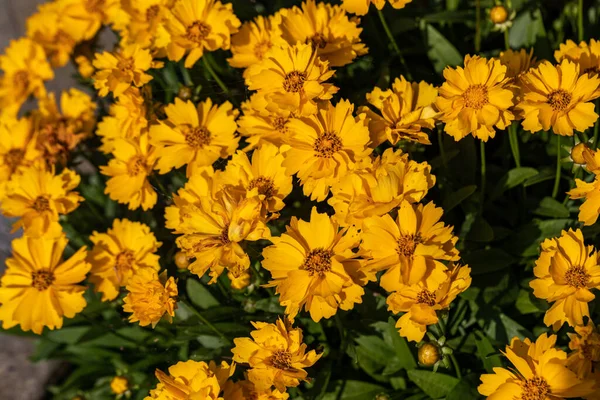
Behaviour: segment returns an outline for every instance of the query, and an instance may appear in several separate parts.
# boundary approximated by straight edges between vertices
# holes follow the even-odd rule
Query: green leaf
[[[434,399],[439,399],[447,396],[458,383],[459,381],[457,378],[447,375],[430,371],[413,369],[408,371],[407,372],[409,379],[418,386],[421,390]]]
[[[462,188],[446,196],[443,202],[443,208],[446,213],[471,196],[477,189],[477,185],[470,185]]]
[[[91,328],[91,326],[83,326],[81,327],[69,327],[47,332],[45,336],[52,341],[59,343],[70,344],[74,344],[78,342]]]
[[[509,31],[509,41],[512,48],[532,47],[536,42],[538,37],[546,37],[546,33],[542,19],[541,13],[539,9],[537,9],[531,12],[522,12],[516,17],[510,30]]]
[[[536,169],[528,167],[522,167],[518,168],[514,168],[508,171],[506,175],[502,178],[495,188],[492,194],[492,199],[498,198],[501,195],[506,191],[517,186],[521,184],[531,177],[538,175],[539,172]]]
[[[541,201],[538,207],[533,212],[538,215],[549,217],[558,218],[568,218],[570,214],[566,206],[554,199],[550,197],[544,197]]]
[[[400,369],[413,369],[417,367],[415,359],[406,339],[399,335],[397,328],[395,326],[395,320],[391,317],[388,318],[387,328],[384,332],[384,339],[386,343],[394,349],[396,357],[400,362],[398,365]]]
[[[478,381],[478,375],[476,380],[472,378],[474,378],[473,373],[470,376],[462,378],[458,384],[453,388],[451,392],[447,395],[445,400],[476,400],[481,398],[477,390],[477,385],[478,385],[475,381]]]
[[[428,55],[434,66],[436,72],[441,73],[447,66],[454,67],[462,64],[463,58],[456,48],[436,29],[432,25],[428,24],[426,26],[426,32],[428,49]]]
[[[492,228],[489,224],[485,219],[481,217],[477,217],[473,222],[468,233],[467,238],[469,240],[486,243],[491,242],[494,238],[494,233]]]
[[[187,279],[186,284],[186,290],[189,297],[192,303],[197,306],[203,309],[207,309],[211,307],[220,305],[219,301],[213,296],[207,288],[198,281],[194,279]]]
[[[490,248],[488,249],[480,249],[464,254],[463,258],[464,262],[470,266],[472,275],[478,275],[497,271],[505,269],[511,266],[515,262],[514,258],[503,250],[496,248]]]
[[[547,303],[543,300],[535,298],[530,290],[521,289],[518,296],[515,306],[521,314],[528,314],[545,312],[547,309]]]
[[[386,364],[392,359],[394,355],[394,351],[381,338],[377,336],[370,336],[362,335],[355,339],[358,346],[358,348],[362,348],[368,356],[370,358],[382,364]]]
[[[322,399],[325,400],[334,400],[338,399],[351,400],[358,400],[373,399],[380,394],[386,393],[386,389],[383,387],[372,383],[353,380],[347,380],[345,381],[338,381],[334,382],[336,388],[335,392],[326,394]]]
[[[524,187],[528,187],[545,181],[554,179],[555,175],[555,170],[551,168],[541,168],[538,174],[526,180],[523,184]]]
[[[505,328],[507,337],[509,341],[513,338],[517,337],[522,340],[526,337],[530,337],[533,335],[528,330],[518,323],[501,312],[500,319]]]
[[[537,256],[539,252],[539,246],[542,241],[547,238],[556,237],[560,234],[561,230],[573,225],[576,221],[569,219],[553,219],[544,221],[536,220],[524,225],[513,235],[508,238],[503,247],[508,253],[525,257]]]
[[[476,341],[477,353],[483,364],[485,369],[488,373],[492,373],[494,367],[501,367],[502,363],[501,358],[498,352],[484,333],[480,331],[475,332],[476,337]]]

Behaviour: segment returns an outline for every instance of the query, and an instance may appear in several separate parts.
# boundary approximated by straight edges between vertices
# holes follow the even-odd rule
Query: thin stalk
[[[207,57],[202,57],[202,61],[203,65],[206,70],[211,76],[222,90],[225,93],[231,98],[232,97],[231,93],[229,89],[220,78],[216,72],[212,67],[206,58]]]
[[[475,52],[479,54],[481,47],[481,4],[480,0],[476,0],[476,23],[475,44]]]
[[[442,130],[441,126],[439,126],[437,131],[438,137],[438,142],[440,153],[444,167],[445,168],[447,168],[447,161],[445,149],[443,143],[443,137]]]
[[[512,123],[509,127],[509,141],[511,148],[512,154],[517,168],[521,167],[520,157],[519,140],[517,133],[516,125]]]
[[[183,62],[182,61],[179,65],[180,71],[182,75],[185,85],[189,87],[193,87],[194,85],[193,80],[192,80],[188,69],[184,66]]]
[[[554,186],[552,194],[552,197],[555,198],[558,194],[559,187],[561,175],[560,155],[561,145],[561,136],[557,134],[557,145],[556,152],[557,150],[556,163],[556,170]]]
[[[481,190],[480,209],[481,213],[483,211],[483,207],[485,198],[486,182],[486,165],[485,146],[485,142],[481,140],[480,141],[480,147],[481,169]]]
[[[512,47],[510,47],[509,34],[509,29],[506,29],[504,32],[504,36],[505,46],[506,50],[508,50]]]
[[[456,374],[456,376],[459,380],[462,379],[462,374],[457,360],[454,354],[450,354],[449,356],[451,360],[455,370]]]
[[[207,326],[222,339],[227,343],[231,343],[231,340],[230,340],[217,328],[200,313],[192,304],[185,300],[181,299],[180,300],[181,302],[186,305],[201,322]]]
[[[578,27],[578,38],[579,42],[583,41],[584,39],[584,33],[583,14],[584,10],[583,9],[583,0],[578,0],[578,13],[577,17],[578,17],[577,21]]]
[[[406,72],[406,77],[408,81],[412,80],[412,77],[410,71],[401,51],[386,21],[382,11],[378,9],[378,15],[385,32],[389,39],[394,50],[404,68]]]

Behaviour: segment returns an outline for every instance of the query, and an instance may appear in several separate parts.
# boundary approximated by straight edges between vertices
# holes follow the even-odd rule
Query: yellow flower
[[[77,69],[79,73],[84,79],[91,78],[95,71],[95,69],[92,64],[92,61],[87,57],[83,55],[78,55],[74,60],[77,66]]]
[[[538,68],[532,69],[522,77],[523,87],[523,100],[517,105],[517,109],[524,114],[522,125],[525,130],[534,133],[541,130],[548,131],[551,127],[556,135],[573,136],[574,130],[582,132],[593,125],[599,116],[594,111],[592,100],[599,96],[595,93],[600,85],[600,80],[597,76],[579,75],[579,65],[564,59],[559,66],[555,66],[547,61],[540,64]]]
[[[2,211],[5,216],[21,218],[13,226],[13,231],[23,226],[26,235],[38,237],[48,233],[54,235],[62,230],[58,222],[60,215],[68,214],[77,208],[80,202],[84,200],[77,192],[72,191],[80,183],[80,176],[68,169],[64,169],[61,173],[56,175],[40,166],[33,166],[22,169],[22,173],[14,175],[6,188],[6,193],[1,204]]]
[[[518,51],[514,51],[508,48],[508,50],[501,52],[499,58],[500,62],[507,67],[506,76],[507,77],[518,81],[521,76],[537,65],[536,58],[533,53],[533,48],[529,52],[525,49],[521,49]]]
[[[248,270],[240,268],[232,268],[228,271],[227,275],[231,282],[231,288],[236,290],[240,290],[244,289],[250,285],[250,281],[252,276]]]
[[[27,36],[43,47],[46,54],[50,60],[51,65],[56,68],[61,67],[67,64],[74,49],[76,42],[62,27],[63,23],[61,16],[62,7],[59,2],[55,2],[38,5],[38,12],[28,18],[26,22],[27,26]]]
[[[186,53],[188,54],[184,64],[186,68],[191,68],[202,56],[205,50],[214,51],[220,49],[229,50],[231,41],[231,35],[237,32],[242,22],[234,15],[231,3],[224,4],[215,0],[177,0],[171,10],[172,15],[167,20],[166,28],[172,38],[167,47],[167,53],[170,60],[178,61],[182,59]]]
[[[513,95],[509,86],[509,80],[506,76],[507,69],[499,60],[493,59],[489,60],[476,56],[466,55],[463,68],[459,67],[455,68],[447,67],[442,74],[446,80],[439,90],[439,95],[436,101],[436,105],[441,113],[440,120],[446,124],[444,130],[457,141],[471,134],[485,142],[491,137],[495,136],[495,128],[504,130],[515,117],[509,110],[513,105]]]
[[[204,362],[190,361],[180,362],[168,368],[169,375],[157,369],[156,376],[159,381],[155,389],[151,390],[149,395],[143,400],[150,400],[154,399],[163,400],[179,400],[188,399],[217,400],[222,399],[221,392],[227,380],[235,372],[235,366],[222,362],[218,367],[212,360],[208,365]]]
[[[119,395],[123,394],[127,391],[129,390],[129,384],[128,379],[122,376],[114,376],[110,383],[110,387],[113,394]]]
[[[289,128],[288,123],[294,117],[291,115],[287,116],[283,116],[271,111],[265,109],[266,103],[263,97],[255,92],[248,101],[243,102],[241,107],[243,115],[238,119],[238,132],[245,137],[248,144],[244,151],[248,151],[257,147],[264,143],[271,143],[279,147],[286,141],[289,134]]]
[[[578,326],[575,327],[575,333],[567,333],[570,340],[569,345],[569,349],[573,351],[568,355],[567,362],[567,366],[581,378],[587,378],[592,376],[593,372],[593,366],[600,361],[600,336],[593,322],[590,319],[586,325]]]
[[[375,147],[387,140],[394,144],[401,140],[415,141],[424,144],[431,144],[428,135],[423,129],[434,129],[436,113],[432,106],[437,96],[437,88],[423,81],[419,83],[410,83],[402,76],[394,81],[392,88],[384,91],[377,87],[366,95],[367,101],[378,110],[379,114],[372,111],[366,106],[359,110],[365,112],[369,118],[369,128],[371,136],[371,146]]]
[[[556,336],[543,334],[533,344],[528,338],[523,341],[515,337],[503,353],[514,367],[509,369],[497,367],[493,368],[494,374],[481,374],[482,383],[478,388],[478,392],[489,399],[525,399],[558,400],[564,398],[584,397],[592,392],[594,381],[590,380],[580,380],[566,365],[567,356],[565,352],[555,348]]]
[[[413,203],[421,201],[436,181],[435,176],[431,175],[431,166],[425,162],[419,163],[409,159],[407,154],[403,154],[401,150],[387,148],[382,155],[377,157],[369,167],[346,175],[330,189],[333,195],[327,202],[335,209],[334,219],[343,225],[358,224],[366,217],[383,215],[398,207],[403,200]]]
[[[93,77],[94,81],[94,87],[97,89],[100,96],[107,96],[109,92],[113,92],[114,96],[118,97],[124,93],[130,86],[140,87],[152,80],[152,76],[145,72],[150,69],[162,67],[163,63],[153,61],[152,56],[149,50],[143,49],[136,45],[128,45],[113,52],[96,53],[93,65],[97,70]]]
[[[276,293],[280,294],[279,301],[281,305],[286,307],[285,313],[292,319],[304,308],[316,322],[333,316],[339,308],[346,310],[352,309],[355,303],[361,303],[364,292],[362,287],[366,282],[367,278],[361,270],[361,261],[353,250],[357,248],[360,240],[357,229],[353,227],[340,230],[338,225],[332,221],[328,215],[319,213],[313,207],[309,222],[292,217],[286,232],[279,237],[271,238],[273,244],[263,250],[263,267],[271,273],[272,279],[267,285],[276,287]]]
[[[111,23],[123,17],[123,12],[120,6],[120,0],[56,0],[61,8],[60,12],[62,17],[62,26],[65,31],[78,42],[92,39],[101,28],[102,24]]]
[[[324,82],[334,75],[334,71],[329,69],[329,63],[320,59],[310,44],[303,44],[299,43],[293,46],[273,47],[260,63],[256,64],[248,74],[245,81],[250,90],[256,90],[264,100],[267,110],[287,116],[291,113],[296,113],[300,115],[310,115],[317,112],[317,105],[316,100],[329,100],[339,88]]]
[[[133,313],[129,317],[129,322],[133,323],[139,321],[140,326],[146,326],[151,324],[153,329],[164,316],[170,323],[177,307],[177,303],[176,298],[178,294],[177,284],[173,277],[167,277],[165,270],[160,275],[152,268],[140,268],[129,278],[126,288],[129,293],[125,296],[124,300],[123,310],[128,313]]]
[[[578,230],[562,231],[561,236],[557,238],[546,239],[541,245],[542,251],[534,269],[534,275],[538,278],[531,281],[530,285],[534,290],[533,294],[537,297],[554,303],[544,316],[544,323],[548,326],[552,326],[556,332],[565,322],[570,326],[583,325],[583,317],[589,317],[588,302],[592,301],[595,297],[591,290],[600,286],[600,265],[598,265],[598,256],[593,246],[585,246],[582,232]]]
[[[49,63],[47,62],[45,53],[42,47],[30,39],[26,38],[11,41],[9,47],[5,49],[5,54],[0,56],[0,69],[4,73],[0,80],[0,108],[10,109],[4,111],[16,115],[19,108],[28,98],[32,94],[38,97],[43,97],[46,93],[44,81],[52,79],[54,74]]]
[[[90,273],[90,282],[94,284],[96,291],[102,292],[102,301],[112,301],[119,293],[120,287],[126,286],[130,278],[140,269],[148,268],[156,271],[160,270],[159,257],[156,253],[161,244],[156,238],[147,225],[134,221],[114,219],[112,228],[105,233],[93,232],[89,240],[95,245],[88,256],[88,261],[92,266]]]
[[[369,133],[367,125],[366,115],[362,113],[355,117],[353,116],[354,106],[348,100],[341,100],[335,106],[329,102],[320,105],[317,113],[311,116],[294,119],[288,123],[290,135],[287,141],[289,145],[284,151],[285,160],[283,164],[290,174],[296,173],[303,187],[303,192],[313,200],[321,201],[325,200],[332,186],[350,171],[370,161],[368,157],[372,150],[367,146],[369,142]]]
[[[18,324],[23,331],[31,330],[37,334],[41,334],[45,326],[52,330],[63,327],[63,317],[72,318],[86,306],[84,295],[85,287],[80,285],[91,266],[85,262],[86,248],[80,248],[67,260],[63,261],[63,252],[68,243],[65,234],[55,237],[32,238],[27,236],[12,240],[12,257],[6,260],[7,269],[0,282],[0,319],[3,323],[3,328],[8,329]]]
[[[122,4],[129,17],[125,27],[120,31],[123,37],[122,42],[130,44],[137,44],[143,48],[149,48],[153,50],[162,57],[166,52],[166,48],[169,43],[171,38],[166,28],[166,22],[170,15],[169,7],[172,6],[173,0],[147,0],[143,1],[123,1]]]
[[[239,139],[234,135],[237,128],[235,120],[238,114],[237,110],[233,109],[231,103],[226,102],[219,106],[212,103],[211,99],[207,99],[196,106],[190,101],[185,102],[177,98],[174,104],[170,104],[164,108],[168,119],[150,127],[150,135],[152,144],[159,148],[157,167],[160,174],[165,174],[174,168],[178,168],[187,164],[186,175],[191,176],[192,168],[211,165],[220,158],[226,158],[233,154],[238,144]]]
[[[561,63],[565,59],[573,62],[579,65],[580,74],[597,75],[600,71],[600,41],[591,38],[589,44],[583,41],[578,45],[571,40],[567,40],[566,44],[561,44],[558,50],[554,51],[554,56],[557,62]]]
[[[229,161],[224,172],[218,175],[220,185],[231,185],[231,190],[238,190],[247,197],[259,196],[268,212],[273,213],[281,210],[285,205],[283,200],[293,189],[292,178],[283,166],[284,158],[277,147],[271,144],[265,144],[254,151],[250,160],[245,152],[239,151]]]
[[[596,176],[593,182],[587,182],[580,179],[575,179],[576,187],[567,192],[571,199],[579,199],[584,198],[584,202],[579,208],[578,220],[582,222],[587,226],[595,224],[600,213],[600,179]]]
[[[249,399],[258,400],[287,400],[290,396],[284,392],[280,392],[276,389],[257,390],[256,386],[251,380],[242,380],[236,382],[228,381],[225,385],[223,397],[228,400],[245,400]]]
[[[30,166],[34,161],[38,160],[41,155],[36,148],[36,141],[33,132],[31,120],[28,118],[16,119],[7,117],[0,120],[0,187],[2,187],[8,182],[15,172],[19,171],[24,167]],[[4,191],[0,188],[0,192]]]
[[[471,283],[470,270],[468,266],[451,266],[445,273],[445,279],[440,281],[432,277],[407,285],[400,285],[397,291],[391,294],[387,299],[388,309],[394,313],[405,312],[398,320],[396,326],[399,330],[400,335],[411,341],[420,342],[423,338],[427,330],[427,326],[438,323],[437,311],[447,309],[455,298],[469,287]]]
[[[122,204],[128,204],[129,209],[134,210],[141,206],[144,211],[150,209],[156,204],[157,195],[148,179],[153,170],[156,159],[156,150],[148,142],[148,134],[144,133],[135,139],[115,139],[113,152],[114,158],[109,161],[107,166],[101,166],[100,171],[103,175],[111,177],[106,183],[105,193],[112,199]]]
[[[386,5],[386,0],[342,0],[343,2],[342,7],[346,9],[346,11],[360,15],[364,15],[368,13],[369,8],[370,4],[374,4],[379,11]],[[388,0],[392,7],[398,9],[404,8],[408,3],[412,2],[412,0]]]
[[[261,322],[251,322],[255,328],[251,333],[252,338],[238,338],[234,339],[235,346],[232,350],[234,362],[249,364],[248,378],[260,392],[274,386],[281,392],[285,392],[287,387],[297,387],[301,381],[307,381],[307,373],[304,369],[312,366],[322,356],[313,350],[306,352],[307,345],[302,342],[302,330],[298,328],[292,328],[291,322],[278,319],[276,324]]]
[[[363,31],[358,26],[359,19],[349,19],[344,9],[339,6],[321,2],[317,5],[316,0],[307,0],[302,3],[301,8],[294,7],[286,12],[283,16],[280,28],[284,39],[291,45],[298,43],[310,43],[320,59],[329,62],[330,66],[339,67],[351,63],[356,57],[367,53],[368,49],[360,40],[359,34]]]

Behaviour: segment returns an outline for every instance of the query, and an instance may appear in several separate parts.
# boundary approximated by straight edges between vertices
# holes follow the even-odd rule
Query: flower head
[[[14,119],[16,118],[4,117],[0,122],[0,187],[4,186],[16,172],[20,171],[25,167],[32,165],[41,155],[36,148],[36,140],[33,134],[32,123],[29,118]]]
[[[123,8],[127,13],[129,18],[126,24],[120,31],[123,37],[123,42],[130,44],[137,44],[144,48],[151,49],[155,52],[162,55],[166,52],[166,48],[169,43],[171,38],[169,33],[166,28],[167,19],[170,17],[169,5],[173,2],[170,0],[148,0],[144,1],[122,1]]]
[[[597,75],[600,73],[600,41],[593,39],[591,39],[589,43],[582,41],[578,45],[571,40],[567,40],[567,42],[559,46],[559,50],[554,51],[554,56],[557,62],[562,63],[563,60],[568,60],[579,65],[579,70],[580,74]]]
[[[249,399],[260,400],[287,400],[290,396],[285,392],[281,392],[276,389],[270,388],[263,390],[258,390],[256,386],[252,381],[246,379],[236,382],[228,381],[225,386],[223,397],[228,400],[245,400]]]
[[[113,24],[124,18],[120,0],[61,0],[57,1],[61,6],[62,28],[78,42],[80,42],[91,39],[95,36],[103,24]]]
[[[153,329],[164,315],[171,322],[177,307],[176,297],[178,293],[177,285],[175,279],[167,276],[165,271],[159,275],[155,269],[151,268],[140,268],[130,277],[126,286],[128,293],[123,300],[124,301],[123,310],[128,313],[133,313],[129,317],[129,322],[133,323],[139,321],[140,326],[146,326],[151,324]]]
[[[121,395],[128,391],[129,389],[129,383],[128,379],[122,376],[114,376],[110,383],[110,386],[112,393],[117,395]]]
[[[265,109],[266,104],[264,99],[260,94],[256,93],[250,97],[250,99],[242,103],[241,109],[243,114],[237,122],[239,127],[238,132],[245,137],[248,144],[244,150],[248,151],[257,147],[264,143],[270,143],[280,147],[286,141],[290,134],[289,127],[289,122],[293,119],[294,115],[283,116],[274,111],[270,111]]]
[[[591,183],[580,179],[575,179],[576,187],[567,192],[571,199],[579,199],[583,198],[584,200],[583,204],[579,207],[578,219],[587,226],[595,224],[600,214],[600,180],[597,176]]]
[[[343,0],[342,7],[348,12],[353,13],[359,15],[364,15],[368,13],[369,7],[371,4],[375,5],[378,10],[382,10],[386,3],[386,0]],[[412,2],[412,0],[388,0],[392,7],[398,9],[404,8],[408,3]]]
[[[600,361],[600,336],[594,323],[590,320],[587,325],[575,326],[575,333],[568,333],[570,341],[569,346],[571,352],[568,356],[567,362],[567,366],[580,377],[585,378],[592,376],[593,370],[593,366]]]

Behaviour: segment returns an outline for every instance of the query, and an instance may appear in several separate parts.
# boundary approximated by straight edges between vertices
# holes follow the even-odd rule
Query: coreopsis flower
[[[49,166],[58,163],[66,165],[71,151],[84,139],[91,135],[95,124],[95,113],[96,105],[88,94],[73,88],[61,93],[59,109],[53,93],[39,101],[39,109],[31,113],[36,133],[36,142],[38,150],[42,153],[44,159]]]
[[[233,12],[231,3],[222,4],[219,0],[176,0],[171,9],[171,14],[167,20],[166,29],[172,38],[167,47],[167,54],[170,60],[179,61],[187,54],[184,66],[190,68],[201,58],[205,51],[229,50],[231,42],[231,35],[237,32],[241,23]]]
[[[591,38],[589,44],[583,41],[578,45],[571,40],[567,40],[567,42],[559,46],[559,50],[554,51],[554,56],[557,62],[562,63],[563,60],[569,60],[579,65],[579,70],[580,74],[597,75],[600,71],[600,41]]]
[[[580,179],[575,179],[576,187],[567,192],[571,199],[584,199],[583,203],[579,208],[578,220],[582,222],[587,226],[595,224],[600,214],[600,180],[597,176],[591,183]]]
[[[129,209],[133,210],[140,207],[144,210],[150,209],[156,204],[157,194],[148,180],[155,165],[157,154],[155,148],[148,143],[148,133],[142,133],[137,139],[115,139],[113,153],[114,158],[109,161],[107,166],[100,166],[100,172],[104,175],[110,177],[106,183],[105,193],[112,199],[122,204],[127,204]]]
[[[37,334],[41,334],[45,326],[53,330],[62,327],[64,318],[72,318],[87,306],[84,296],[85,286],[80,286],[91,266],[85,262],[86,250],[83,246],[67,260],[63,260],[63,253],[68,241],[65,234],[55,237],[45,236],[37,238],[26,236],[12,240],[12,256],[6,260],[6,271],[0,280],[0,319],[5,330],[19,324],[23,331],[32,331]]]
[[[543,62],[536,68],[532,69],[521,78],[523,85],[523,98],[515,108],[523,114],[524,119],[522,125],[525,130],[534,133],[542,130],[546,131],[552,128],[555,134],[566,136],[572,136],[576,130],[582,132],[593,125],[598,118],[598,114],[594,110],[593,100],[599,95],[595,93],[600,85],[600,78],[596,76],[580,75],[579,65],[564,59],[559,65],[555,66],[548,62]]]
[[[212,360],[208,365],[202,361],[201,362],[189,360],[185,362],[181,361],[174,365],[169,367],[168,374],[156,369],[156,376],[159,381],[155,389],[151,390],[149,395],[144,400],[150,400],[154,399],[161,400],[197,399],[210,400],[217,400],[222,399],[221,393],[227,380],[235,372],[235,364],[230,365],[224,362],[217,366]]]
[[[397,290],[387,298],[388,309],[394,313],[404,312],[395,325],[399,330],[400,335],[411,341],[420,342],[423,338],[427,330],[427,326],[438,323],[437,311],[447,309],[455,298],[469,287],[471,283],[470,270],[469,266],[451,266],[445,273],[445,279],[440,281],[432,275],[413,284],[399,285]],[[417,264],[412,266],[417,270]]]
[[[597,330],[594,323],[590,320],[587,325],[575,326],[575,333],[567,333],[570,340],[569,344],[569,348],[572,352],[568,355],[567,362],[567,366],[581,378],[587,378],[591,376],[593,372],[593,366],[600,361],[600,335]]]
[[[3,187],[8,182],[15,172],[34,163],[41,155],[36,148],[36,140],[33,134],[32,124],[30,118],[23,118],[19,119],[7,117],[0,120],[0,187]],[[4,191],[0,188],[0,193]]]
[[[49,3],[38,5],[38,12],[28,18],[26,22],[27,28],[27,36],[42,46],[52,66],[56,68],[61,67],[67,64],[76,44],[76,40],[67,33],[63,28],[63,22],[61,16],[61,11],[62,7],[59,1]]]
[[[513,367],[509,369],[498,367],[493,368],[494,373],[481,375],[482,384],[478,388],[479,393],[489,399],[525,399],[558,400],[564,398],[584,397],[592,392],[594,384],[593,380],[582,380],[566,366],[567,356],[565,352],[555,348],[556,336],[543,334],[533,343],[528,338],[523,341],[516,337],[512,339],[510,346],[506,346],[504,354],[511,363]]]
[[[306,117],[300,117],[289,122],[288,126],[290,133],[287,143],[289,147],[284,150],[285,160],[283,164],[289,174],[296,174],[300,180],[305,195],[310,196],[312,200],[323,201],[327,196],[331,187],[343,176],[362,165],[366,165],[370,162],[369,155],[373,149],[368,147],[369,137],[368,122],[364,113],[354,116],[354,105],[347,100],[341,100],[335,106],[329,102],[320,104],[316,114]]]
[[[364,43],[360,42],[360,34],[363,29],[358,27],[359,19],[350,19],[342,7],[321,2],[317,4],[315,0],[305,0],[299,8],[295,6],[287,11],[282,17],[280,28],[284,39],[292,46],[298,42],[311,44],[321,60],[326,61],[333,67],[340,67],[350,63],[358,56],[366,54],[368,50]]]
[[[102,137],[102,145],[98,148],[105,153],[109,153],[113,151],[114,147],[114,140],[118,138],[136,139],[147,127],[149,122],[147,118],[148,110],[143,97],[138,89],[132,87],[125,92],[113,103],[109,107],[109,115],[105,116],[97,125],[96,134]]]
[[[1,204],[2,213],[6,216],[19,218],[13,225],[13,231],[23,226],[26,235],[38,237],[48,233],[54,235],[62,231],[58,221],[60,215],[68,214],[77,208],[80,202],[84,200],[77,192],[72,190],[78,186],[81,177],[72,170],[65,169],[59,174],[48,171],[41,165],[33,165],[23,169],[21,173],[13,175],[6,187],[6,192]]]
[[[16,115],[21,105],[32,95],[39,97],[43,96],[47,93],[43,82],[53,78],[54,74],[52,69],[46,58],[45,52],[41,46],[29,38],[23,38],[11,41],[9,47],[5,49],[5,54],[0,55],[0,69],[4,73],[0,80],[0,107],[5,112]]]
[[[96,53],[93,65],[97,71],[93,76],[94,82],[94,87],[97,89],[100,96],[107,96],[109,92],[113,93],[115,97],[120,97],[130,86],[140,87],[152,80],[152,76],[145,72],[150,69],[162,67],[163,63],[154,61],[149,50],[143,49],[138,45],[127,45],[112,52]]]
[[[150,135],[151,143],[159,149],[156,167],[162,175],[174,169],[187,164],[186,175],[190,176],[193,168],[211,165],[220,158],[226,158],[233,154],[238,145],[239,138],[234,135],[237,129],[236,118],[238,113],[229,102],[214,106],[210,97],[196,106],[190,101],[185,102],[177,98],[174,103],[164,107],[167,118],[150,127]]]
[[[248,151],[257,147],[265,143],[270,143],[280,147],[287,139],[289,135],[289,128],[288,124],[294,115],[283,116],[273,111],[266,110],[264,100],[260,94],[256,93],[241,105],[242,115],[238,120],[238,132],[245,137],[248,144],[244,150]]]
[[[233,155],[224,172],[218,175],[219,184],[232,186],[231,190],[238,190],[247,197],[259,196],[265,207],[267,212],[273,213],[282,209],[285,205],[283,200],[293,190],[292,177],[283,166],[284,158],[277,147],[271,144],[264,144],[253,152],[250,160],[245,152],[239,151]]]
[[[415,141],[424,144],[431,144],[428,135],[423,129],[433,129],[435,125],[435,118],[437,113],[432,106],[437,97],[437,88],[423,81],[410,83],[402,76],[394,81],[391,89],[383,90],[376,88],[366,95],[367,101],[380,112],[373,112],[368,107],[364,107],[359,110],[365,112],[369,118],[369,128],[371,136],[371,146],[375,147],[387,140],[394,145],[401,140]]]
[[[270,111],[279,113],[283,116],[287,116],[291,113],[302,115],[310,115],[317,112],[317,100],[329,100],[339,88],[324,82],[334,75],[334,71],[329,69],[329,63],[320,59],[310,44],[298,44],[290,46],[273,47],[265,56],[262,61],[254,66],[246,78],[246,84],[250,90],[257,90],[266,108]]]
[[[110,382],[110,388],[112,393],[117,395],[121,395],[128,391],[129,389],[129,383],[128,379],[122,376],[115,376]]]
[[[166,52],[166,48],[169,43],[171,38],[169,33],[166,28],[166,20],[170,16],[169,7],[173,2],[170,0],[147,0],[145,1],[123,1],[122,6],[129,18],[124,27],[120,31],[123,37],[122,41],[129,44],[138,44],[143,48],[147,48],[151,49],[162,56]]]
[[[362,272],[362,261],[353,250],[357,248],[360,240],[357,229],[353,227],[342,229],[326,214],[319,213],[313,207],[309,221],[298,220],[294,215],[284,233],[279,237],[272,237],[273,245],[264,249],[262,266],[271,273],[272,279],[267,286],[276,287],[276,293],[280,295],[279,300],[280,304],[286,307],[285,313],[292,319],[304,308],[316,322],[333,316],[339,308],[346,310],[352,309],[355,303],[361,303],[364,292],[363,286],[370,278]]]
[[[218,277],[225,269],[234,270],[238,274],[243,270],[249,269],[250,263],[249,257],[240,245],[244,241],[255,241],[261,239],[268,239],[270,235],[269,230],[262,218],[262,202],[258,196],[250,198],[238,198],[225,191],[221,191],[215,198],[209,197],[202,197],[198,204],[188,204],[180,207],[179,212],[181,221],[176,231],[184,234],[176,239],[177,246],[190,258],[196,258],[187,268],[193,273],[201,277],[208,271],[211,278],[209,284],[215,283]]]
[[[237,290],[242,290],[249,286],[252,275],[250,273],[248,269],[245,269],[239,266],[235,266],[237,267],[230,268],[227,273],[227,277],[229,278],[231,288]]]
[[[342,7],[347,11],[359,15],[364,15],[368,13],[369,7],[371,4],[375,5],[378,10],[380,10],[386,5],[386,0],[342,0]],[[398,9],[404,8],[408,3],[412,2],[412,0],[388,0],[392,7]]]
[[[413,203],[421,201],[436,181],[435,176],[430,174],[431,166],[425,162],[419,163],[409,159],[408,155],[399,150],[388,148],[373,161],[372,165],[344,176],[331,189],[333,196],[327,201],[335,210],[334,219],[342,225],[355,224],[359,225],[364,218],[371,216],[381,216],[398,207],[403,200]]]
[[[160,270],[159,257],[156,253],[161,244],[147,225],[137,222],[133,222],[126,219],[121,220],[115,219],[112,227],[105,233],[93,232],[89,240],[95,245],[88,256],[88,261],[92,266],[90,273],[90,282],[94,284],[96,292],[102,292],[102,301],[109,301],[118,297],[120,287],[126,286],[133,275],[140,269],[151,269],[156,271]]]
[[[559,238],[546,239],[541,245],[542,250],[534,269],[535,279],[530,282],[534,296],[555,304],[545,313],[544,322],[547,326],[551,326],[556,332],[565,322],[570,326],[583,325],[583,317],[589,317],[588,302],[592,301],[595,297],[591,290],[600,286],[600,265],[598,265],[598,256],[593,246],[585,246],[582,233],[579,229],[575,230],[562,231]]]
[[[238,338],[234,339],[235,346],[232,350],[234,363],[248,363],[250,368],[247,374],[249,379],[259,391],[267,390],[273,386],[280,392],[285,392],[287,387],[297,387],[301,381],[306,381],[308,374],[304,369],[313,366],[322,355],[313,350],[306,352],[307,346],[302,341],[303,337],[301,328],[292,328],[290,321],[278,319],[276,324],[261,322],[251,322],[255,329],[251,334],[252,338]]]
[[[129,292],[124,298],[123,312],[132,313],[129,317],[129,322],[133,323],[139,321],[140,326],[152,325],[153,329],[164,316],[170,323],[177,307],[177,299],[178,291],[175,279],[167,276],[165,271],[159,275],[155,269],[151,268],[139,268],[129,279],[125,289]]]
[[[424,277],[435,275],[439,278],[446,268],[442,261],[458,261],[460,257],[455,245],[458,239],[453,233],[453,226],[446,226],[441,220],[444,211],[431,202],[425,205],[421,204],[414,204],[404,201],[400,207],[396,221],[388,214],[366,218],[363,222],[363,226],[361,250],[372,257],[368,267],[377,271],[385,270],[380,280],[381,286],[389,292],[399,291],[402,286],[415,284]]]
[[[76,56],[74,60],[77,67],[77,70],[84,79],[91,78],[95,71],[92,62],[89,58],[84,55]]]
[[[499,59],[501,63],[507,67],[506,75],[510,82],[510,87],[514,94],[514,98],[516,102],[519,102],[522,98],[523,85],[522,78],[530,69],[538,65],[536,58],[533,54],[533,47],[529,52],[525,49],[521,49],[518,51],[514,51],[509,49],[500,53]],[[521,119],[521,115],[516,115],[517,119]]]
[[[262,400],[287,400],[290,396],[285,392],[281,392],[277,389],[269,388],[265,390],[257,390],[256,386],[252,381],[245,379],[237,382],[227,381],[224,389],[223,398],[230,400],[245,400],[249,399]]]
[[[80,42],[91,39],[95,36],[103,24],[109,24],[122,21],[126,16],[121,8],[121,4],[120,0],[92,0],[57,0],[61,8],[60,11],[62,19],[62,27],[76,42]]]
[[[445,123],[444,130],[457,141],[471,134],[485,142],[496,133],[495,128],[503,130],[510,124],[514,117],[510,109],[513,105],[513,94],[509,86],[509,80],[506,76],[507,69],[498,59],[487,59],[476,56],[466,55],[464,63],[464,68],[460,67],[455,68],[447,67],[442,71],[446,80],[439,89],[439,95],[436,101],[436,105],[440,112],[440,120]]]

